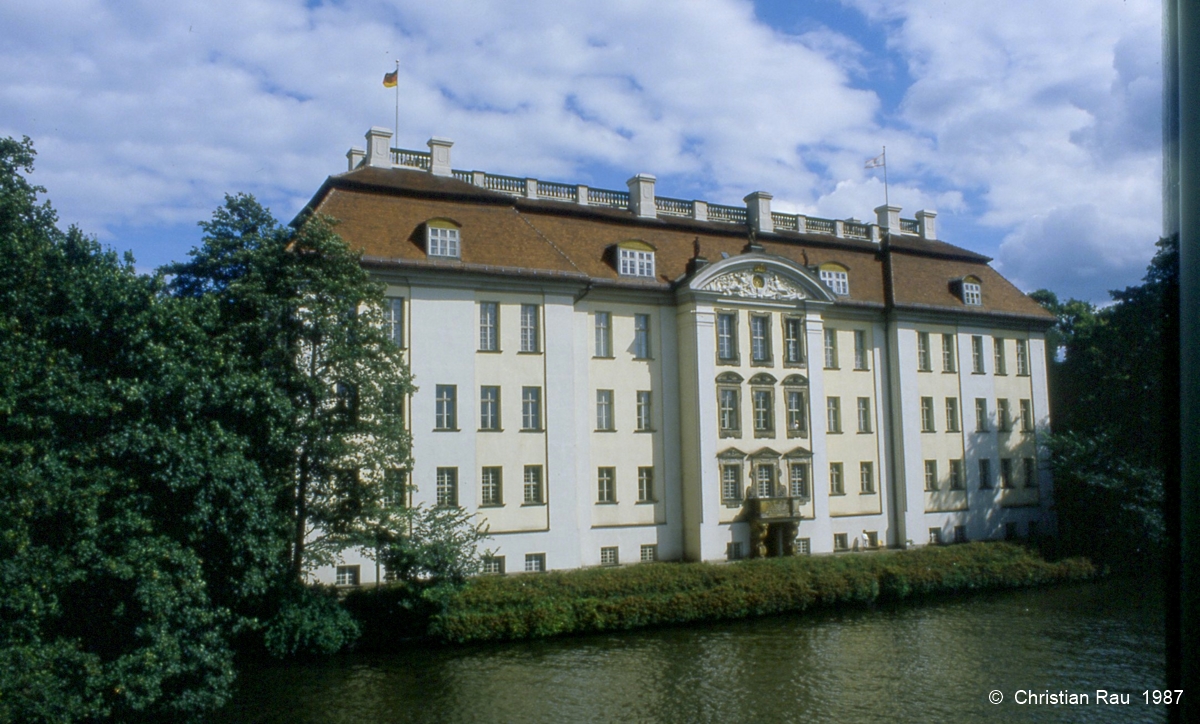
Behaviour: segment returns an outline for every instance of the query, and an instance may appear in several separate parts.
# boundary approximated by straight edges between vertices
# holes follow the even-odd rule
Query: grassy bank
[[[975,543],[910,551],[754,560],[730,564],[653,563],[620,568],[598,568],[557,573],[475,578],[439,612],[413,604],[413,591],[402,586],[358,591],[345,602],[364,627],[364,640],[386,640],[422,632],[450,642],[521,639],[763,615],[838,604],[894,600],[936,593],[1011,588],[1087,579],[1095,575],[1095,568],[1083,558],[1050,563],[1022,546],[1000,543]]]

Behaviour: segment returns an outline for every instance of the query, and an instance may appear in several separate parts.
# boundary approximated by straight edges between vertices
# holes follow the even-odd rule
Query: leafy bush
[[[349,612],[338,603],[336,589],[317,586],[297,586],[291,596],[282,603],[278,612],[267,624],[264,631],[264,644],[269,653],[279,658],[298,656],[325,655],[335,653],[354,641],[359,636],[359,626]]]
[[[450,642],[519,639],[746,617],[841,604],[858,604],[945,592],[1017,587],[1090,578],[1096,571],[1082,558],[1050,564],[1022,546],[1000,543],[974,543],[956,546],[874,554],[763,559],[730,564],[647,563],[625,568],[600,568],[532,575],[475,578],[439,612],[427,611],[427,633]],[[417,598],[410,587],[387,587],[355,593],[351,608],[366,628],[383,632],[405,622],[411,628],[413,608],[397,602]]]

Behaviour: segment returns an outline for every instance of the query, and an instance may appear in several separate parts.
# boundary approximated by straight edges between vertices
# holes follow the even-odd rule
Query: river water
[[[505,644],[428,648],[387,655],[346,655],[315,664],[265,667],[243,673],[237,696],[222,713],[221,722],[368,724],[388,722],[901,722],[918,721],[1165,722],[1166,708],[1145,704],[1142,692],[1164,686],[1163,600],[1155,585],[1117,580],[1044,589],[987,593],[910,603],[675,628]],[[1032,694],[1088,694],[1089,704],[1017,703],[1028,698]],[[1129,705],[1097,703],[1097,689],[1129,696]],[[988,701],[993,690],[1004,696],[998,705]]]

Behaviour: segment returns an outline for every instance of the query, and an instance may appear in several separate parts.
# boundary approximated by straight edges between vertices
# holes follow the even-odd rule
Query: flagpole
[[[398,145],[398,137],[399,133],[398,120],[399,98],[399,89],[398,78],[399,60],[396,58],[396,66],[397,82],[395,88],[395,120],[393,140],[394,144]]]
[[[883,150],[882,154],[885,186],[885,205],[890,207],[890,201],[888,193],[887,167],[886,162],[886,146],[883,146]]]

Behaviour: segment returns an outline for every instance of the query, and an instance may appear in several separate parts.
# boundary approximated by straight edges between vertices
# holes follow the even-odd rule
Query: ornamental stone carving
[[[791,281],[770,271],[746,269],[727,273],[719,276],[704,286],[704,290],[718,293],[724,295],[758,299],[781,300],[785,301],[806,299],[807,295],[803,289]]]

